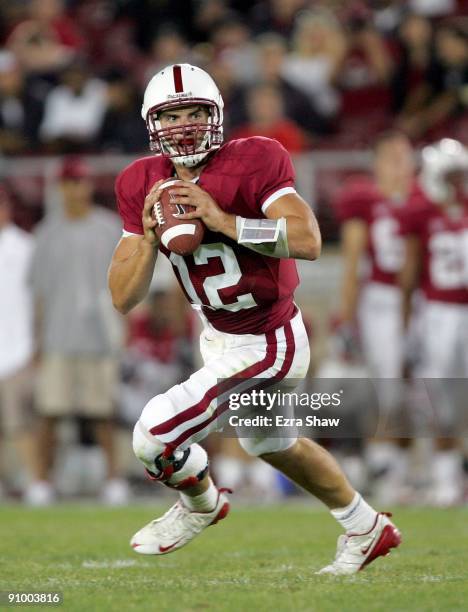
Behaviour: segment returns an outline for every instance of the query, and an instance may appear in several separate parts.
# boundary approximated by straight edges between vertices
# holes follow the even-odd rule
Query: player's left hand
[[[188,220],[198,218],[202,220],[209,230],[217,232],[222,232],[226,224],[227,213],[224,212],[210,194],[194,183],[183,181],[183,183],[171,188],[171,193],[177,197],[173,203],[195,206],[196,210],[179,216],[178,218],[182,220]]]

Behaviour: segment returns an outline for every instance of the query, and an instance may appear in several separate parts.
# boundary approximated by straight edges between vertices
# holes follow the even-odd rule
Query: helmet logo
[[[168,94],[167,97],[169,99],[176,99],[185,98],[183,97],[191,98],[192,97],[192,93],[190,90],[189,92],[185,92],[173,94]]]

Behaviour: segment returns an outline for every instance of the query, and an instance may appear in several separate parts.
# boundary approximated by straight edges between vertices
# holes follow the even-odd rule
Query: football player
[[[147,124],[151,148],[157,155],[135,161],[120,174],[116,183],[118,206],[125,230],[112,259],[108,281],[116,309],[125,314],[145,297],[159,250],[170,259],[182,289],[205,323],[200,346],[205,365],[186,381],[153,398],[144,408],[134,430],[133,447],[151,478],[181,492],[178,502],[162,517],[144,526],[130,541],[136,553],[163,554],[179,549],[210,525],[225,517],[230,507],[225,494],[214,485],[209,474],[207,452],[197,443],[222,425],[228,414],[226,391],[235,391],[241,378],[244,382],[257,378],[291,389],[292,380],[305,378],[309,363],[309,344],[300,313],[292,298],[298,279],[294,258],[316,260],[322,247],[318,225],[310,207],[294,189],[294,171],[288,154],[278,142],[260,136],[223,143],[223,100],[213,79],[199,67],[183,64],[166,67],[152,78],[145,92],[142,115]],[[263,459],[324,502],[347,533],[334,562],[321,571],[333,574],[352,574],[400,543],[399,532],[386,515],[373,510],[349,484],[333,457],[317,444],[303,437],[266,435],[239,439],[246,452]],[[156,237],[152,209],[159,199],[161,182],[174,175],[183,181],[174,192],[180,203],[193,205],[196,211],[180,216],[184,219],[201,218],[207,229],[201,246],[191,255],[183,257],[168,251]]]
[[[413,196],[411,205],[402,226],[402,234],[406,236],[406,258],[401,277],[404,294],[404,317],[407,321],[411,308],[411,295],[416,287],[421,287],[424,297],[421,330],[422,361],[418,375],[426,379],[445,379],[446,383],[426,381],[435,417],[437,441],[431,471],[433,486],[429,501],[436,505],[445,506],[456,504],[462,500],[463,486],[462,453],[454,434],[466,409],[466,396],[462,405],[456,399],[457,385],[453,379],[459,377],[465,380],[468,376],[468,195],[464,184],[468,171],[468,149],[458,141],[446,138],[435,144],[425,147],[422,153],[422,168],[419,179],[420,191]]]
[[[415,186],[415,162],[411,143],[403,133],[396,131],[387,131],[378,138],[374,146],[373,177],[353,178],[345,185],[336,202],[337,215],[341,222],[343,268],[339,333],[360,345],[369,376],[378,380],[378,398],[381,411],[390,414],[393,418],[402,401],[402,388],[399,383],[403,366],[403,331],[401,313],[401,294],[397,277],[403,263],[404,241],[400,234],[400,224],[407,211],[407,201]],[[389,503],[404,499],[408,459],[406,449],[396,444],[394,440],[375,440],[367,443],[366,456],[369,469],[374,476],[374,493],[382,502]]]

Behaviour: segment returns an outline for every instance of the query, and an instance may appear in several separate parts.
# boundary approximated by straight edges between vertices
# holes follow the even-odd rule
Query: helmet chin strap
[[[196,166],[202,162],[209,154],[209,150],[205,152],[201,152],[185,155],[174,156],[175,150],[165,139],[161,139],[161,148],[166,150],[171,156],[173,163],[189,168]],[[203,138],[203,139],[198,148],[203,150],[210,142],[210,134],[206,133]]]

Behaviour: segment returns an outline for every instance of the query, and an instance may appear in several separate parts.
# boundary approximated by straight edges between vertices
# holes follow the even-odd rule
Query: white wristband
[[[275,219],[247,219],[236,215],[236,222],[237,242],[242,245],[261,254],[278,258],[289,258],[289,253],[287,235],[287,223],[285,218]]]

